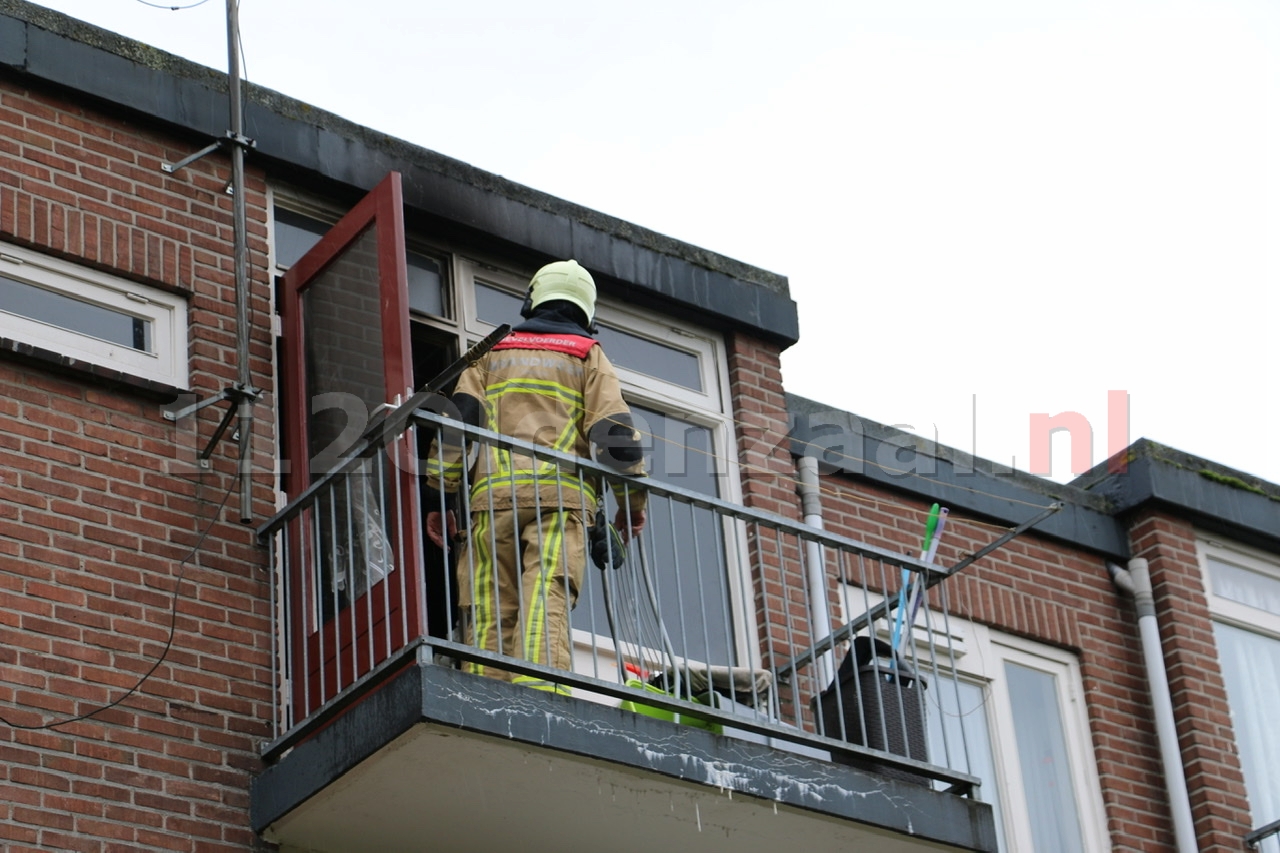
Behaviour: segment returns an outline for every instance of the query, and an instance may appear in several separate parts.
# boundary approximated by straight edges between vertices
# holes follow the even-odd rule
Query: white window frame
[[[1197,537],[1199,562],[1211,613],[1214,620],[1223,622],[1280,640],[1280,615],[1242,603],[1219,597],[1214,593],[1209,564],[1211,558],[1243,568],[1273,579],[1280,583],[1280,558],[1237,543],[1227,543],[1209,533],[1199,533]]]
[[[184,297],[153,287],[126,280],[8,244],[0,243],[0,275],[83,302],[144,320],[151,324],[151,351],[143,351],[12,313],[0,311],[0,333],[19,342],[51,351],[70,359],[117,370],[123,373],[178,388],[188,388],[188,303]]]
[[[664,315],[658,319],[637,309],[601,299],[597,307],[597,320],[660,345],[691,354],[697,359],[702,390],[692,389],[614,364],[627,399],[637,405],[654,408],[711,431],[717,459],[716,473],[720,486],[720,498],[730,502],[742,501],[725,348],[721,334]],[[460,353],[496,328],[478,317],[474,283],[478,280],[523,299],[531,271],[519,272],[481,256],[468,255],[445,246],[433,246],[429,252],[448,260],[450,281],[446,284],[445,303],[452,306],[451,317],[414,317],[418,321],[457,336]],[[271,203],[315,219],[336,218],[336,213],[292,190],[275,189]],[[740,625],[735,648],[740,660],[758,665],[760,651],[750,638],[755,636],[755,625]],[[581,649],[593,646],[602,652],[608,645],[607,639],[574,628],[574,643]],[[741,598],[740,573],[730,566],[731,593]],[[726,542],[727,554],[746,553],[744,544]],[[752,607],[738,607],[735,614],[755,618]],[[408,234],[405,243],[413,243],[414,235]],[[735,535],[727,526],[726,536]],[[280,269],[273,256],[273,268]]]
[[[951,664],[955,661],[955,677],[982,688],[984,696],[982,712],[988,728],[998,780],[984,780],[980,795],[986,802],[999,797],[1005,853],[1034,849],[1017,747],[1011,700],[1004,672],[1007,661],[1050,674],[1056,686],[1071,779],[1086,853],[1107,853],[1111,848],[1078,660],[1073,653],[1003,632],[951,614],[944,625],[937,618],[927,625],[923,611],[918,617],[912,634],[917,654],[924,660],[936,655],[938,675],[952,677]],[[840,597],[843,623],[879,604],[884,598],[857,585],[843,584]],[[877,621],[877,637],[889,641],[888,620]],[[944,765],[946,756],[932,756],[930,760]],[[931,679],[931,667],[920,672],[925,679]],[[976,709],[961,709],[966,715],[980,713]],[[937,712],[939,707],[931,702],[930,711]]]
[[[1212,621],[1280,642],[1280,614],[1215,595],[1209,561],[1212,559],[1254,572],[1280,583],[1280,557],[1238,543],[1226,541],[1209,532],[1197,531],[1197,554]],[[1250,809],[1256,828],[1275,818],[1260,814],[1254,798],[1250,798]]]
[[[697,359],[702,390],[696,390],[613,363],[628,402],[655,409],[710,431],[716,457],[716,473],[720,486],[720,498],[730,502],[742,501],[729,390],[728,365],[721,336],[690,323],[680,323],[665,315],[659,319],[628,306],[602,299],[597,302],[597,321],[663,346],[691,354]],[[469,258],[455,255],[455,268],[463,327],[470,338],[479,338],[493,330],[493,325],[478,318],[474,284],[477,279],[522,299],[528,287],[528,278]],[[572,630],[579,668],[592,674],[609,672],[613,661],[588,660],[593,648],[597,654],[613,650],[610,639],[576,628]],[[751,641],[757,627],[753,624],[738,624],[734,640],[739,661],[755,667],[759,662],[759,648]],[[728,565],[730,592],[741,603],[746,592],[741,587],[741,572]],[[754,608],[735,606],[734,614],[738,623],[754,621]],[[727,541],[725,550],[730,559],[746,550]],[[726,526],[725,537],[736,535],[732,526]]]

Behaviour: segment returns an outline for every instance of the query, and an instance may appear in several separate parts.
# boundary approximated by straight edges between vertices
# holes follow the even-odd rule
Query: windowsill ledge
[[[134,393],[159,402],[171,402],[188,390],[158,381],[141,377],[116,369],[69,357],[50,350],[0,336],[0,356],[52,370],[62,375],[76,378],[110,388]]]

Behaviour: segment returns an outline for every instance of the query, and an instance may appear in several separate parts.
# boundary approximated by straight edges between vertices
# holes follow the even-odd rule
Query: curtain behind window
[[[1245,778],[1254,828],[1280,819],[1280,726],[1276,725],[1275,709],[1280,707],[1280,640],[1229,625],[1215,623],[1215,634],[1240,758]]]

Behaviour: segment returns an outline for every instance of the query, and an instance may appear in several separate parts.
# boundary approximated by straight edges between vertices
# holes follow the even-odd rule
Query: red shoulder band
[[[548,350],[571,355],[584,360],[592,347],[598,345],[598,341],[588,337],[570,334],[513,332],[493,347],[494,350],[515,349]]]

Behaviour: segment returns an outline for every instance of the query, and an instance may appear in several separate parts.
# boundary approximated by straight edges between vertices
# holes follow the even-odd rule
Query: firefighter
[[[462,538],[457,561],[458,599],[465,643],[564,670],[572,669],[569,617],[583,580],[590,530],[596,517],[599,480],[575,476],[554,463],[483,444],[470,471],[469,529]],[[641,442],[611,363],[594,337],[596,286],[589,272],[572,259],[547,264],[532,277],[521,312],[526,320],[461,375],[451,400],[463,422],[579,457],[589,457],[594,445],[597,460],[627,475],[644,475]],[[457,516],[452,503],[463,479],[464,454],[460,443],[445,438],[433,447],[427,466],[429,485],[446,493],[446,510],[427,513],[427,535],[439,547],[457,538]],[[628,483],[613,488],[618,507],[614,523],[624,543],[640,532],[646,521],[644,491]],[[542,679],[513,674],[477,663],[466,663],[466,670],[560,693],[568,690]]]

